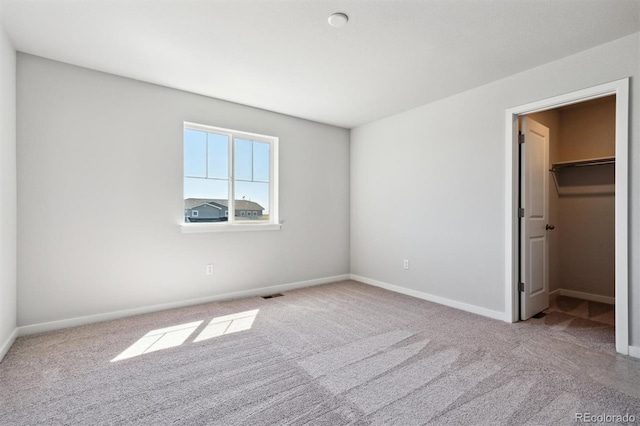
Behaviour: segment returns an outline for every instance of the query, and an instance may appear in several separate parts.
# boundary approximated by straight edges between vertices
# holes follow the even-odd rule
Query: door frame
[[[518,158],[518,116],[543,111],[616,94],[615,143],[616,166],[615,171],[615,327],[616,351],[623,354],[629,354],[629,307],[628,228],[629,184],[628,165],[629,93],[629,77],[619,80],[506,109],[505,144],[506,148],[505,169],[505,322],[516,322],[519,318],[519,293],[517,289],[519,277],[518,241],[519,229],[518,204],[518,181],[520,172]]]

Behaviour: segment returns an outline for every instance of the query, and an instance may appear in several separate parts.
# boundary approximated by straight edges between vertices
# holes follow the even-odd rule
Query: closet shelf
[[[603,157],[587,159],[559,162],[553,163],[550,171],[554,172],[560,169],[571,167],[578,167],[593,166],[609,164],[615,164],[615,156],[608,157]]]

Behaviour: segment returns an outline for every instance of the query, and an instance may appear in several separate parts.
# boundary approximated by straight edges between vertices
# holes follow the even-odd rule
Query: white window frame
[[[278,172],[279,168],[279,137],[258,134],[188,122],[183,122],[182,140],[184,144],[184,130],[192,130],[225,135],[229,137],[229,161],[228,166],[229,174],[228,178],[229,184],[229,204],[226,215],[230,220],[223,222],[204,222],[190,223],[181,221],[180,225],[183,233],[202,232],[254,231],[273,230],[279,230],[281,226],[279,216]],[[234,145],[237,138],[270,144],[269,209],[269,221],[236,221],[235,216],[234,166]],[[184,203],[184,191],[181,195],[182,203]],[[183,164],[184,166],[184,146],[183,144]]]
[[[191,217],[199,217],[199,211],[197,210],[192,210],[191,213]]]

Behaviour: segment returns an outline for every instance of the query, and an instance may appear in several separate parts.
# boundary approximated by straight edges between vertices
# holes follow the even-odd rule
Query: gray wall
[[[198,219],[212,219],[216,218],[224,217],[224,211],[221,209],[206,205],[201,205],[191,209],[187,209],[187,216],[191,218]],[[197,217],[192,216],[193,211],[197,211]]]
[[[16,78],[16,55],[7,38],[0,23],[0,359],[2,358],[2,352],[16,328],[16,132],[16,100],[15,96]],[[0,3],[0,22],[2,12]]]
[[[505,109],[523,104],[631,76],[630,173],[630,287],[631,345],[640,345],[640,229],[640,198],[637,193],[640,176],[639,135],[640,119],[637,112],[640,93],[636,80],[640,75],[640,41],[637,33],[632,35],[457,95],[353,129],[351,143],[351,269],[354,274],[492,310],[504,311],[505,229]],[[411,270],[402,270],[402,259],[411,259]],[[400,211],[420,212],[420,215],[400,215]]]
[[[155,305],[349,273],[349,130],[333,127],[59,63],[19,53],[18,66],[18,320],[19,326]],[[180,225],[184,216],[182,172],[182,121],[188,121],[280,137],[280,213],[284,224],[280,231],[181,234]],[[143,206],[154,215],[145,215],[144,220],[131,220],[132,206]],[[205,276],[205,264],[214,263],[214,276]],[[251,246],[251,256],[236,256]]]

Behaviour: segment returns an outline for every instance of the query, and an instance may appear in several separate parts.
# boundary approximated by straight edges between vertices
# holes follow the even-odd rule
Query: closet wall
[[[560,259],[559,284],[560,288],[602,296],[615,297],[615,165],[599,165],[597,166],[568,168],[556,173],[561,194],[558,198],[559,227],[560,235],[559,255]],[[559,110],[560,125],[559,142],[557,151],[559,161],[615,156],[615,97],[608,97]]]

